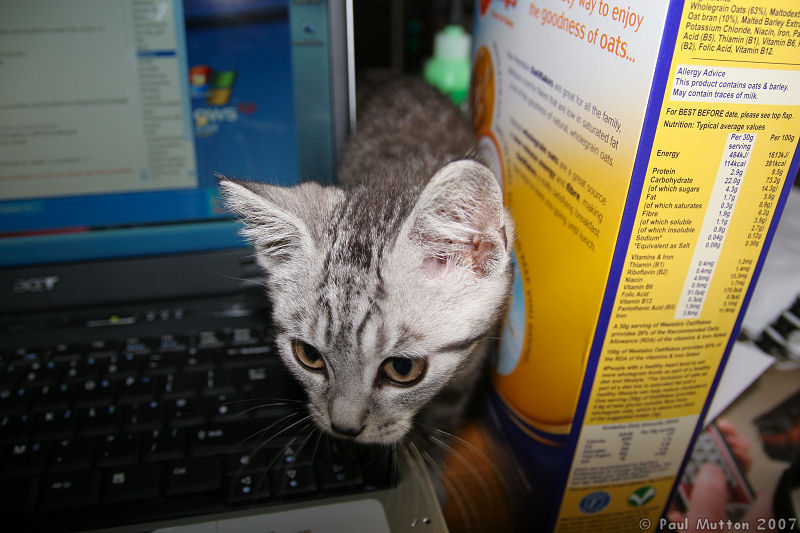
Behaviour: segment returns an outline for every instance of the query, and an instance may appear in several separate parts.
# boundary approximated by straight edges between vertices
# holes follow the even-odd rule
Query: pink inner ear
[[[447,268],[448,261],[454,261],[458,264],[470,267],[478,277],[485,277],[487,265],[494,251],[494,245],[488,240],[484,240],[481,235],[474,235],[470,242],[447,242],[446,251],[424,259],[422,267],[423,271],[433,278],[442,276]]]
[[[482,240],[480,235],[474,235],[471,245],[471,250],[469,253],[469,258],[471,262],[473,271],[480,277],[484,277],[486,273],[486,266],[494,249],[494,245],[490,241]]]

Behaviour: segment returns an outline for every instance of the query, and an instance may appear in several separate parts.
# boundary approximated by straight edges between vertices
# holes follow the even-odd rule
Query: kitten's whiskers
[[[490,510],[493,505],[493,501],[486,481],[483,477],[467,459],[466,457],[457,450],[443,441],[429,434],[428,439],[442,449],[449,455],[455,458],[461,465],[465,467],[480,486],[483,493],[484,499]]]
[[[454,434],[429,425],[430,429],[449,439],[453,439],[465,447],[491,469],[492,473],[498,480],[501,483],[504,493],[508,495],[513,494],[511,481],[505,475],[500,467],[482,450],[470,442]]]

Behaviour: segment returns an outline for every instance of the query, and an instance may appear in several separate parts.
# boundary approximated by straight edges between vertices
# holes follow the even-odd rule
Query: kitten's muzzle
[[[352,438],[354,438],[361,434],[366,426],[364,425],[358,428],[353,427],[341,426],[331,422],[331,428],[333,433],[338,436],[342,436]]]

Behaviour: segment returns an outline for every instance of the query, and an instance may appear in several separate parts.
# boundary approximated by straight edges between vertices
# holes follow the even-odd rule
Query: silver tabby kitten
[[[352,138],[339,169],[339,181],[348,187],[324,187],[312,182],[288,188],[221,178],[220,184],[228,206],[244,220],[244,233],[256,249],[258,260],[267,272],[267,287],[273,302],[276,341],[283,361],[307,390],[309,410],[316,425],[326,433],[364,443],[395,443],[410,435],[423,446],[426,434],[453,430],[485,365],[486,353],[506,307],[511,279],[510,249],[513,238],[512,221],[503,206],[501,189],[490,169],[467,157],[475,142],[469,126],[447,100],[421,82],[408,78],[375,93],[361,113],[357,132]]]

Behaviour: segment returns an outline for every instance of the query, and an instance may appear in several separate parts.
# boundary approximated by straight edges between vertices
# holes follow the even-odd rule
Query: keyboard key
[[[177,495],[210,491],[219,489],[221,485],[221,479],[219,458],[211,457],[205,458],[174,461],[167,464],[166,473],[166,486],[165,495]]]
[[[206,422],[206,418],[211,408],[207,399],[181,397],[172,401],[168,402],[167,422],[167,426],[176,428],[197,426]]]
[[[48,472],[56,472],[76,470],[87,470],[91,467],[94,450],[94,445],[92,439],[75,439],[62,441],[53,445],[50,450],[48,465]]]
[[[242,422],[250,419],[248,408],[251,403],[238,395],[221,394],[216,397],[206,399],[209,413],[207,418],[213,423],[225,423],[229,422],[234,423]]]
[[[71,438],[75,434],[76,422],[76,418],[73,411],[69,409],[53,410],[44,412],[36,416],[34,435],[35,440],[43,440],[47,441],[62,440]]]
[[[135,464],[138,460],[139,456],[139,436],[136,434],[128,434],[126,435],[110,435],[97,439],[95,461],[97,466],[101,467],[116,466],[123,466]]]
[[[200,393],[204,396],[216,396],[220,394],[231,394],[237,392],[236,376],[231,370],[218,370],[212,369],[203,374],[203,380],[200,386]]]
[[[183,368],[182,367],[183,372],[194,373],[204,373],[209,370],[214,369],[216,365],[215,358],[206,354],[201,352],[201,353],[188,356],[184,361]]]
[[[118,502],[150,499],[159,497],[161,492],[161,464],[142,464],[140,465],[110,469],[105,472],[103,483],[103,499],[107,502]]]
[[[246,328],[233,328],[231,334],[231,344],[240,346],[256,344],[259,340],[261,332],[248,327]]]
[[[186,455],[187,439],[185,430],[174,428],[167,430],[155,430],[148,434],[142,436],[141,447],[142,445],[142,459],[147,462],[164,461],[180,459],[184,459]]]
[[[158,430],[163,427],[167,412],[166,406],[156,401],[136,403],[124,407],[123,423],[123,430],[127,432],[134,432]]]
[[[43,348],[35,347],[20,347],[13,351],[13,360],[22,363],[43,360],[43,357],[46,352]]]
[[[126,354],[119,356],[114,354],[99,363],[99,371],[102,376],[111,380],[120,381],[130,377],[134,377],[138,375],[140,370],[140,362],[136,355],[130,354]]]
[[[51,410],[65,409],[69,408],[72,404],[75,393],[75,389],[73,385],[63,384],[57,385],[45,385],[36,391],[33,398],[32,407],[32,412],[43,412]]]
[[[126,339],[122,348],[122,352],[128,354],[134,354],[138,355],[151,353],[156,344],[156,340],[137,337],[131,337]]]
[[[75,407],[104,406],[110,405],[113,401],[116,387],[116,383],[107,379],[89,379],[77,386],[74,401]]]
[[[256,451],[246,451],[237,453],[229,454],[224,457],[224,471],[226,475],[235,476],[245,472],[264,472],[269,469],[271,457],[269,453],[265,450],[260,450]]]
[[[287,444],[276,446],[271,443],[267,445],[272,451],[271,463],[276,465],[293,466],[307,466],[313,464],[314,458],[318,451],[310,444],[303,445],[292,442]]]
[[[186,352],[189,347],[189,341],[188,337],[179,335],[169,334],[165,334],[160,336],[156,350],[161,353],[182,352]]]
[[[270,494],[268,476],[266,472],[249,472],[236,475],[228,478],[228,490],[226,494],[226,500],[231,504],[251,502],[270,498]]]
[[[117,355],[121,347],[121,342],[114,340],[98,339],[93,341],[86,347],[86,351],[92,356],[99,358],[108,357],[113,355]]]
[[[267,344],[258,344],[258,345],[229,348],[220,355],[221,363],[224,368],[247,368],[262,365],[267,365],[278,362],[277,358],[273,355],[271,346]]]
[[[227,454],[255,449],[259,443],[257,438],[260,427],[249,424],[223,424],[203,426],[193,429],[189,436],[189,445],[191,457],[206,457],[206,456]]]
[[[121,425],[121,416],[117,408],[113,405],[101,407],[91,407],[83,409],[77,413],[80,419],[78,433],[82,437],[91,437],[117,433]]]
[[[271,473],[272,487],[272,492],[276,497],[281,498],[288,496],[294,496],[310,494],[316,492],[318,488],[314,470],[311,466],[299,466],[297,467],[282,467],[274,469]]]
[[[169,374],[174,374],[178,369],[180,358],[173,354],[166,355],[158,353],[143,356],[142,371],[143,375],[155,378]]]
[[[86,358],[74,359],[68,362],[62,377],[62,382],[69,384],[83,384],[89,381],[97,381],[99,374],[99,368],[96,358],[91,356]]]
[[[324,490],[333,490],[360,487],[364,482],[359,465],[355,460],[346,460],[332,463],[323,460],[316,465],[316,470],[321,488]]]
[[[61,369],[53,362],[44,363],[37,361],[34,361],[20,372],[20,386],[33,387],[44,385],[54,385],[58,380]]]
[[[12,445],[27,442],[33,429],[33,418],[27,414],[19,415],[6,415],[0,416],[0,445]]]
[[[249,393],[256,391],[264,391],[269,390],[269,382],[273,380],[277,377],[273,375],[274,367],[268,366],[249,366],[236,373],[242,392]]]
[[[52,361],[59,362],[67,361],[79,358],[81,353],[85,351],[83,346],[78,344],[73,344],[61,343],[51,347],[48,351],[48,359]]]
[[[76,471],[53,474],[44,477],[42,483],[42,509],[57,509],[92,505],[98,502],[99,473],[94,471]]]
[[[126,378],[119,383],[118,392],[118,402],[121,404],[147,402],[156,399],[156,380],[147,376],[139,378],[131,376]]]
[[[158,396],[160,400],[165,400],[183,397],[192,397],[196,396],[198,388],[203,382],[203,376],[195,373],[182,373],[172,372],[158,379]]]
[[[49,451],[49,445],[38,442],[28,444],[18,444],[11,447],[5,455],[2,465],[2,477],[12,477],[26,475],[37,475],[44,472]]]
[[[195,338],[195,347],[198,351],[211,350],[217,350],[224,347],[226,343],[226,336],[224,332],[218,331],[200,331]]]
[[[0,413],[5,415],[18,414],[22,414],[28,411],[28,407],[30,403],[32,394],[30,390],[23,386],[7,386],[0,388]]]

